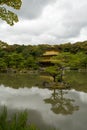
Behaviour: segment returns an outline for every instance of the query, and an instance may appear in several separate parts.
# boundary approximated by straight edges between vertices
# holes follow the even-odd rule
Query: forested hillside
[[[73,67],[73,63],[74,64],[77,64],[75,65],[74,66],[78,66],[79,63],[81,66],[82,67],[86,67],[87,61],[87,41],[74,43],[75,44],[68,43],[57,45],[58,44],[52,45],[45,44],[37,45],[17,45],[19,44],[10,45],[7,43],[0,41],[0,70],[1,72],[5,72],[9,69],[8,68],[12,69],[19,70],[19,71],[25,69],[38,69],[39,67],[39,60],[44,52],[48,51],[49,50],[55,50],[59,52],[60,52],[61,56],[63,53],[63,55],[67,53],[70,57],[71,55],[75,58],[72,58],[72,61],[74,62],[71,63]],[[63,57],[62,57],[63,59],[65,58]],[[69,59],[69,57],[66,58]],[[58,60],[58,57],[57,58]],[[61,60],[62,62],[62,59]]]

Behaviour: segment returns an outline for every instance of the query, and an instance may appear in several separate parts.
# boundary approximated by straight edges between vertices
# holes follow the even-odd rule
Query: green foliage
[[[11,53],[13,54],[9,54],[5,56],[5,61],[7,65],[7,67],[18,68],[19,68],[23,67],[23,63],[24,59],[22,55],[23,54]]]
[[[21,129],[19,130],[24,130],[28,127],[27,124],[27,112],[26,111],[22,113],[21,113],[17,115],[18,114],[15,114],[11,122],[10,127],[12,130],[16,130]]]
[[[3,110],[0,114],[0,130],[39,130],[33,125],[29,125],[27,122],[27,115],[28,115],[26,111],[20,113],[14,114],[12,118],[9,120],[8,119],[7,109],[5,106]]]
[[[6,9],[7,8],[3,6],[5,5],[9,6],[15,9],[20,9],[22,2],[21,0],[0,0],[0,17],[1,19],[6,21],[9,25],[14,25],[15,22],[18,22],[18,18],[16,14],[11,11]]]
[[[28,115],[27,111],[26,111],[19,113],[13,115],[12,118],[8,119],[8,116],[7,109],[5,106],[3,110],[2,111],[1,113],[0,111],[0,130],[40,130],[34,126],[36,125],[34,125],[29,123],[28,125],[28,121],[27,123],[28,120]]]
[[[72,69],[87,68],[87,41],[79,43],[73,44],[68,43],[66,44],[50,46],[52,45],[39,45],[35,46],[27,45],[29,46],[21,45],[16,45],[18,44],[12,45],[8,45],[7,43],[0,41],[0,69],[5,69],[5,70],[9,68],[21,70],[22,69],[38,69],[39,67],[39,58],[41,61],[42,55],[43,53],[49,50],[53,50],[51,49],[58,51],[56,50],[61,50],[61,51],[58,55],[51,58],[51,62],[60,68],[60,70],[62,70],[67,67],[70,67]],[[77,53],[74,48],[78,48],[78,49]],[[51,70],[50,68],[50,72],[54,70],[53,69]]]
[[[26,68],[30,68],[37,69],[38,67],[36,59],[31,55],[32,56],[30,56],[26,59],[25,64]]]
[[[2,70],[6,69],[6,64],[3,58],[0,58],[0,71],[4,71]]]
[[[59,66],[49,66],[51,67],[47,67],[45,70],[47,73],[53,77],[54,83],[56,80],[56,76],[60,74],[61,73],[59,68],[57,67]]]
[[[56,66],[49,66],[51,67],[47,67],[45,71],[51,74],[52,75],[57,75],[58,73],[58,67]]]
[[[84,52],[80,52],[76,54],[72,54],[70,60],[69,61],[69,65],[72,69],[75,68],[79,69],[80,68],[86,68],[87,62],[87,54],[83,53]]]
[[[71,48],[71,43],[67,43],[65,44],[61,44],[60,47],[63,52],[69,52]]]
[[[87,62],[87,54],[83,53],[84,52],[79,52],[75,54],[68,52],[64,52],[59,54],[57,54],[59,55],[52,58],[52,62],[56,64],[62,68],[69,67],[73,69],[78,69],[84,67],[82,68],[86,68]]]
[[[7,110],[4,106],[4,108],[1,114],[0,115],[0,130],[6,130],[7,128]]]
[[[60,68],[68,66],[70,60],[72,56],[72,54],[68,52],[64,52],[62,53],[61,53],[56,56],[52,57],[52,61],[55,65],[56,63]]]

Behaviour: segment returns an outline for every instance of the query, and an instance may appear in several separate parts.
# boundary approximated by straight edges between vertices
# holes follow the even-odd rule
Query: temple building
[[[45,67],[52,66],[55,64],[53,63],[52,62],[52,57],[55,56],[56,56],[60,53],[58,51],[52,50],[48,50],[50,51],[46,51],[45,54],[44,52],[41,58],[40,59],[39,63],[41,67]]]

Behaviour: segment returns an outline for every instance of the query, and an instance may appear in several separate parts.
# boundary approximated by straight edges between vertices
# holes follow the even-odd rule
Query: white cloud
[[[0,35],[0,39],[7,42],[11,44],[15,43],[24,44],[41,44],[43,43],[54,44],[66,42],[74,42],[82,40],[87,40],[86,38],[87,30],[86,32],[87,22],[87,1],[85,0],[81,1],[83,0],[55,0],[53,3],[52,0],[47,0],[43,1],[41,0],[37,0],[37,2],[36,4],[34,0],[30,1],[27,1],[25,0],[22,8],[19,13],[20,21],[12,27],[11,27],[3,22],[2,24],[1,22]],[[31,8],[30,6],[31,4]]]

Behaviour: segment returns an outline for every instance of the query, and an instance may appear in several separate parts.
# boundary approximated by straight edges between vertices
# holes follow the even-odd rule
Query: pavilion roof
[[[54,55],[58,55],[60,53],[57,51],[47,51],[42,55],[45,56],[49,56]]]

